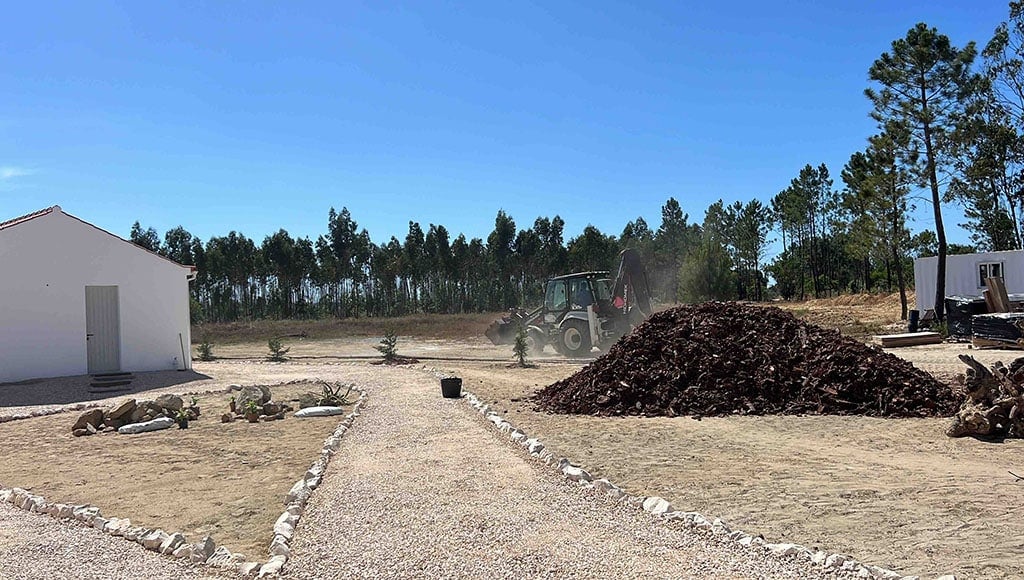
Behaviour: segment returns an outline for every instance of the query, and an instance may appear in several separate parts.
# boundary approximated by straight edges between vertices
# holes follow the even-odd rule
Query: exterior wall
[[[180,335],[187,356],[190,341],[188,279],[189,269],[150,253],[55,209],[50,213],[0,231],[0,383],[33,378],[87,374],[85,286],[115,285],[119,287],[121,366],[123,371],[169,370],[182,363]]]
[[[1003,276],[1008,293],[1024,293],[1024,251],[1004,251],[947,256],[946,271],[946,285],[945,292],[947,296],[981,296],[984,289],[978,285],[979,280],[978,265],[987,262],[1004,262]],[[934,309],[938,258],[934,257],[917,258],[914,264],[915,290],[918,310]]]

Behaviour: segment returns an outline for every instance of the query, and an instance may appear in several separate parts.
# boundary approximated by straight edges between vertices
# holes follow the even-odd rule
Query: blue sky
[[[294,235],[314,237],[325,231],[328,208],[346,206],[377,243],[406,233],[408,221],[444,224],[450,232],[485,238],[500,207],[525,228],[538,216],[563,216],[568,240],[589,223],[617,236],[626,222],[640,215],[657,228],[662,203],[673,195],[698,222],[710,202],[771,198],[806,164],[827,163],[838,185],[842,165],[875,129],[863,91],[871,62],[919,20],[936,27],[960,47],[972,39],[983,45],[1008,12],[1006,2],[920,1],[894,2],[679,2],[616,3],[594,2],[479,2],[123,3],[15,2],[5,8],[0,37],[0,220],[54,204],[123,236],[136,219],[163,232],[180,224],[204,239],[236,229],[259,240],[282,226]],[[915,228],[933,227],[922,202]],[[957,207],[946,208],[947,224],[961,220]]]

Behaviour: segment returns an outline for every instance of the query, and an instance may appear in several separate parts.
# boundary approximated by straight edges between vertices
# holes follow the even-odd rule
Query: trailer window
[[[990,277],[1004,277],[1004,273],[1003,262],[986,262],[982,263],[979,263],[978,268],[979,279],[978,288],[986,288],[986,279]]]

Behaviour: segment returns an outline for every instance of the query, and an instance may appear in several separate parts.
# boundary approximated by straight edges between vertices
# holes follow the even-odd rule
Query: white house
[[[194,267],[179,264],[63,212],[56,206],[0,223],[0,383],[36,378],[128,371],[148,371],[190,368],[189,281],[194,278]]]
[[[1009,294],[1024,293],[1024,250],[1004,251],[968,254],[948,255],[946,261],[946,279],[945,292],[946,296],[980,296],[985,288],[984,280],[988,277],[1002,277]],[[914,265],[915,285],[917,308],[922,311],[934,309],[938,261],[937,257],[916,258]]]

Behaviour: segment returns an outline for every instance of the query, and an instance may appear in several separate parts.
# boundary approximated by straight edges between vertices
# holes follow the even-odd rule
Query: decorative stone
[[[810,556],[810,560],[813,564],[820,565],[824,565],[827,557],[828,557],[828,553],[823,551],[816,551]]]
[[[712,525],[712,532],[716,534],[727,534],[731,532],[731,528],[723,521],[720,519],[716,518]]]
[[[290,503],[294,502],[305,503],[311,493],[310,489],[304,480],[300,480],[293,486],[286,497],[285,503]]]
[[[527,439],[526,444],[528,451],[531,455],[538,455],[544,450],[544,446],[537,438]]]
[[[224,567],[230,564],[232,556],[231,552],[226,547],[222,546],[216,549],[213,553],[206,561],[208,565],[216,567]]]
[[[275,536],[281,536],[287,540],[291,539],[294,533],[294,528],[299,518],[285,511],[277,520],[273,528]]]
[[[290,549],[288,539],[280,535],[275,535],[269,547],[269,552],[271,556],[279,555],[287,557],[290,555]]]
[[[294,416],[298,418],[318,417],[340,415],[344,414],[345,410],[341,407],[323,406],[317,406],[315,407],[308,407],[295,412]]]
[[[261,567],[257,578],[265,578],[275,576],[279,574],[287,560],[286,556],[276,555],[271,557],[269,561]]]
[[[564,476],[569,480],[578,482],[583,481],[592,481],[592,476],[586,471],[578,467],[570,465],[566,465],[561,471]]]
[[[236,399],[236,408],[242,411],[246,409],[247,404],[251,401],[260,407],[271,400],[271,392],[268,387],[260,385],[261,386],[247,386],[242,388]]]
[[[244,578],[250,578],[255,577],[261,567],[261,563],[257,562],[245,562],[239,566],[238,571],[240,575]]]
[[[97,516],[92,519],[91,526],[94,528],[103,532],[109,520],[100,516]]]
[[[273,402],[268,402],[263,404],[262,410],[263,414],[270,416],[276,415],[281,412],[281,405]]]
[[[154,551],[159,551],[164,542],[167,541],[170,536],[165,532],[158,529],[151,532],[140,538],[139,541],[146,549]]]
[[[799,550],[796,545],[788,543],[781,543],[777,544],[766,544],[767,547],[771,553],[777,556],[790,556],[796,554]]]
[[[204,562],[214,555],[216,548],[216,544],[210,536],[206,536],[199,542],[194,545],[193,552],[190,559],[194,562]]]
[[[172,414],[182,410],[184,403],[181,397],[171,394],[165,394],[157,397],[154,402],[158,406],[166,412]]]
[[[160,430],[169,428],[177,423],[172,419],[167,417],[159,417],[148,421],[126,425],[117,430],[119,434],[135,434]]]
[[[185,536],[180,533],[174,533],[167,538],[159,547],[159,552],[162,554],[170,554],[180,546],[185,543]]]
[[[824,564],[826,568],[837,568],[841,566],[846,562],[846,557],[840,554],[832,554],[826,557]]]
[[[100,409],[90,409],[80,415],[72,427],[72,432],[79,429],[86,429],[87,425],[91,426],[95,429],[101,425],[103,421],[103,411]]]
[[[125,417],[129,417],[132,412],[137,406],[135,399],[129,399],[113,406],[107,411],[106,416],[108,420],[112,419],[113,420],[121,419]]]
[[[230,423],[234,421],[235,421],[235,417],[233,414],[229,413],[225,413],[221,415],[221,422],[224,423]]]
[[[172,552],[172,556],[179,559],[191,559],[194,549],[194,545],[186,543],[182,545],[177,548]]]
[[[663,515],[669,512],[673,511],[671,504],[665,499],[658,497],[648,497],[643,501],[642,506],[644,510],[654,515]]]

